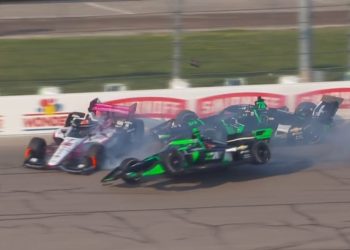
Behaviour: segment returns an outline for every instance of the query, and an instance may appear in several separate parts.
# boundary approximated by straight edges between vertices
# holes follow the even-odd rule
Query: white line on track
[[[110,11],[119,13],[124,14],[135,14],[135,13],[121,9],[112,7],[110,7],[100,4],[92,2],[86,2],[85,4],[91,7],[93,7],[101,9]]]

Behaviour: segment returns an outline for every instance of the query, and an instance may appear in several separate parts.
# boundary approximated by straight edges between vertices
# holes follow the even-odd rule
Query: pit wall
[[[272,85],[256,85],[200,88],[176,89],[149,90],[135,91],[78,93],[70,94],[48,95],[6,96],[0,98],[0,135],[9,135],[43,133],[49,132],[63,125],[66,117],[69,112],[76,111],[86,112],[91,99],[98,97],[103,102],[128,105],[137,102],[137,113],[142,116],[150,118],[167,119],[175,117],[177,113],[184,109],[189,109],[197,112],[199,116],[204,117],[215,113],[230,105],[239,104],[253,104],[257,96],[262,96],[266,101],[269,107],[279,107],[286,106],[293,111],[297,104],[304,101],[311,101],[317,104],[323,95],[332,95],[344,98],[343,102],[340,109],[337,114],[341,117],[346,119],[350,119],[350,81],[337,82],[307,83],[302,84],[284,85],[270,84]]]

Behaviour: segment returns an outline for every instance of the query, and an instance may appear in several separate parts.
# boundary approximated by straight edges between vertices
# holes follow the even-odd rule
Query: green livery
[[[187,110],[184,110],[179,113],[176,118],[167,121],[151,129],[151,133],[159,140],[165,144],[177,139],[187,138],[191,137],[192,129],[196,128],[199,129],[202,135],[211,139],[225,142],[229,137],[237,135],[245,136],[249,134],[251,135],[255,131],[259,134],[259,130],[271,128],[267,122],[268,119],[267,114],[267,107],[263,99],[259,98],[255,105],[234,105],[226,108],[221,112],[215,115],[203,118],[199,118],[195,112]]]
[[[262,129],[254,131],[251,136],[246,137],[242,136],[233,137],[225,142],[226,143],[202,138],[200,133],[194,129],[193,132],[193,138],[187,139],[178,139],[170,141],[167,145],[164,150],[141,161],[134,158],[126,159],[100,181],[104,183],[113,181],[120,178],[129,183],[135,183],[144,177],[162,175],[174,176],[214,168],[223,168],[230,167],[242,162],[258,164],[263,164],[269,161],[271,156],[268,144],[266,143],[272,135],[272,129]]]

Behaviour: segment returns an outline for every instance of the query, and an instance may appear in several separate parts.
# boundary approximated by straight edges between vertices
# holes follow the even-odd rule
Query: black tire
[[[316,133],[312,134],[309,134],[308,137],[309,138],[307,138],[305,143],[311,145],[319,144],[323,142],[323,135],[319,134],[315,134]]]
[[[71,123],[74,118],[83,118],[85,115],[85,113],[81,112],[73,112],[71,113],[70,113],[66,119],[65,124],[64,126],[67,127],[71,126]]]
[[[178,114],[175,119],[175,122],[178,124],[184,124],[188,122],[193,119],[198,119],[198,115],[194,112],[189,110],[184,110],[179,113]]]
[[[287,145],[291,146],[295,146],[297,144],[297,140],[295,136],[294,136],[289,132],[287,135],[286,141]]]
[[[132,176],[128,175],[130,170],[130,167],[135,164],[141,161],[135,158],[126,158],[128,159],[124,159],[120,165],[121,171],[123,173],[121,179],[126,183],[130,184],[134,184],[138,183],[141,179],[141,176]]]
[[[34,158],[43,159],[45,158],[46,150],[47,145],[45,140],[41,138],[37,137],[33,137],[35,138],[32,138],[28,145],[25,155],[26,160],[30,158]]]
[[[309,125],[311,126],[305,127],[303,131],[304,143],[306,144],[310,144],[312,145],[321,143],[323,141],[324,137],[323,125],[316,122],[313,123]]]
[[[166,151],[162,153],[161,153],[160,157],[163,163],[167,173],[171,175],[176,175],[181,173],[184,171],[185,161],[186,161],[184,155],[180,153],[177,149],[170,149]]]
[[[254,142],[251,148],[252,160],[253,163],[256,164],[263,164],[267,163],[270,159],[271,157],[271,153],[268,144],[262,141],[256,141],[258,142]]]
[[[104,149],[103,145],[99,144],[92,144],[89,148],[83,160],[83,163],[85,166],[86,171],[83,170],[85,174],[90,174],[99,170],[102,168],[104,161]]]
[[[134,125],[135,130],[131,136],[130,140],[132,144],[133,143],[139,144],[142,140],[144,136],[145,131],[144,127],[144,123],[143,120],[137,119],[136,118],[133,122],[133,127]]]
[[[296,107],[295,111],[295,115],[305,118],[311,118],[312,116],[312,114],[316,106],[317,105],[311,102],[302,102]]]

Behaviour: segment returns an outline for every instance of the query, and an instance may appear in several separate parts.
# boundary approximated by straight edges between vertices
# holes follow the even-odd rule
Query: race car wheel
[[[35,138],[32,138],[25,152],[25,159],[33,158],[44,159],[46,151],[46,146],[47,148],[46,142],[44,139],[37,137],[33,137]]]
[[[137,174],[139,173],[132,172],[130,171],[130,167],[135,164],[139,162],[139,160],[135,158],[128,158],[123,160],[120,166],[121,170],[121,171],[123,174],[121,178],[123,179],[123,181],[129,184],[134,184],[138,183],[141,179],[141,176]]]
[[[84,157],[83,162],[84,169],[82,169],[82,173],[86,174],[90,174],[99,170],[102,168],[104,157],[104,147],[100,144],[95,144],[91,145],[87,152],[86,156]]]
[[[307,140],[306,138],[306,143],[312,145],[321,143],[323,138],[321,134],[315,133],[311,133],[313,134],[309,134]]]
[[[161,154],[161,159],[163,163],[167,173],[171,175],[175,175],[180,173],[183,172],[185,164],[185,159],[184,155],[179,152],[179,151],[175,149],[171,149],[166,151]]]
[[[193,119],[198,119],[198,115],[194,112],[189,110],[184,110],[182,111],[176,116],[175,121],[177,124],[184,124],[188,122]]]
[[[307,118],[311,118],[312,116],[312,114],[316,106],[317,105],[311,102],[302,102],[296,107],[295,111],[295,115],[302,116],[300,117]]]
[[[133,123],[135,130],[131,136],[130,141],[131,139],[131,143],[141,143],[139,142],[143,139],[144,133],[144,124],[143,120],[137,119],[136,118],[133,122]]]
[[[85,115],[85,113],[79,112],[73,112],[71,113],[70,113],[66,119],[65,124],[64,126],[67,127],[71,126],[72,120],[75,118],[83,118]]]
[[[303,131],[304,143],[309,144],[316,144],[321,143],[324,138],[324,133],[322,125],[317,123],[314,123],[309,126],[305,128],[304,129]]]
[[[252,160],[254,164],[263,164],[267,163],[270,159],[271,157],[271,153],[268,144],[262,141],[257,141],[252,145],[251,152],[252,156]]]
[[[293,146],[297,144],[297,142],[300,142],[300,140],[297,140],[296,136],[289,132],[287,135],[286,140],[287,145]]]

